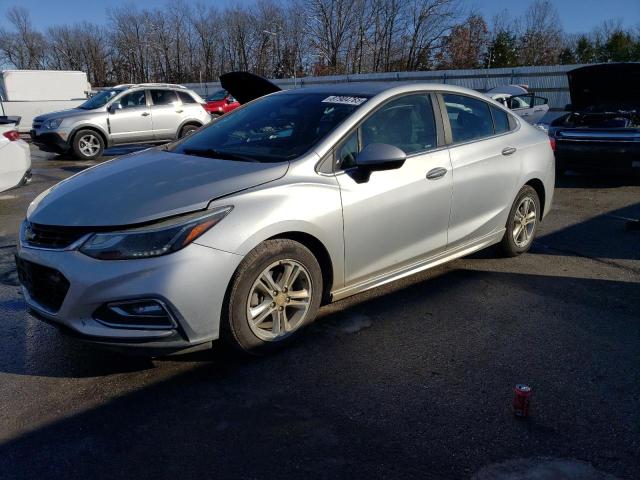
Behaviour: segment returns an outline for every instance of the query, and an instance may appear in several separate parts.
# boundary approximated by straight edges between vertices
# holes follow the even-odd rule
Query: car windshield
[[[228,91],[224,90],[220,90],[210,95],[206,100],[209,101],[218,101],[223,100],[226,96]]]
[[[103,90],[98,93],[79,106],[78,108],[89,110],[99,108],[103,106],[112,98],[116,95],[123,91],[122,89],[106,89],[108,90]]]
[[[240,161],[275,162],[290,160],[303,154],[329,133],[369,98],[364,96],[341,96],[313,93],[309,94],[300,92],[270,95],[257,100],[220,118],[204,129],[173,145],[168,150],[176,153]]]

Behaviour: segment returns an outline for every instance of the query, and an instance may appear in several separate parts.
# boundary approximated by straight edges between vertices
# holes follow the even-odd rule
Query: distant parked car
[[[20,118],[0,117],[0,192],[28,183],[31,179],[31,158],[29,146],[25,141],[21,140],[17,128]]]
[[[596,170],[603,172],[632,173],[640,174],[640,63],[614,63],[583,67],[567,72],[572,103],[565,107],[568,113],[554,120],[549,129],[549,135],[556,140],[556,163],[559,175],[569,169],[576,170]]]
[[[538,124],[549,110],[548,99],[543,97],[537,96],[529,92],[524,86],[516,85],[505,85],[493,89],[486,93],[491,98],[502,104],[517,114],[530,124]]]
[[[42,115],[34,119],[31,134],[33,142],[43,150],[58,153],[72,152],[78,159],[89,160],[99,157],[106,147],[122,144],[149,143],[162,143],[186,136],[212,120],[204,107],[204,102],[200,96],[182,86],[165,84],[139,84],[137,85],[122,85],[103,90],[76,108]]]
[[[206,98],[205,109],[214,117],[222,115],[231,111],[240,106],[240,103],[231,95],[225,90],[219,90]]]

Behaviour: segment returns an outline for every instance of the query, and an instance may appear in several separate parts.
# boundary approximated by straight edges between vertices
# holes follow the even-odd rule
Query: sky
[[[165,4],[165,0],[97,0],[0,0],[0,11],[17,4],[28,8],[35,27],[45,30],[49,25],[72,23],[85,20],[102,23],[107,21],[107,8],[121,5],[134,4],[139,8],[148,8]],[[640,0],[555,0],[553,2],[560,15],[564,29],[570,33],[588,32],[606,19],[619,18],[626,27],[640,27]],[[505,9],[509,10],[512,17],[517,17],[523,14],[529,4],[528,0],[466,0],[468,6],[483,14],[488,21]],[[231,0],[202,0],[206,3],[216,4],[222,7],[232,3],[235,5],[243,1]],[[0,14],[0,25],[6,25],[6,19]]]

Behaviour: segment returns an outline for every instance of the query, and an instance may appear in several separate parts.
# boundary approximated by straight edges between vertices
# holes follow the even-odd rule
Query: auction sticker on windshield
[[[341,104],[354,105],[358,106],[365,102],[368,99],[363,97],[341,96],[329,96],[322,101],[322,103],[328,103]]]

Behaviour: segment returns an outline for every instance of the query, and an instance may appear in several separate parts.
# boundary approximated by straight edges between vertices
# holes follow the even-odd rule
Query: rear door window
[[[451,128],[453,142],[457,143],[475,140],[490,136],[494,134],[493,121],[488,103],[468,96],[455,94],[445,94],[443,95]]]
[[[179,91],[176,93],[183,104],[192,104],[197,103],[195,99],[189,94],[185,92]]]
[[[155,89],[150,91],[153,105],[158,106],[173,105],[178,102],[178,99],[175,91],[171,90]]]
[[[536,106],[540,106],[545,105],[548,103],[548,99],[543,97],[534,96],[533,99],[533,105]]]
[[[507,132],[511,129],[510,126],[508,115],[505,111],[491,105],[491,112],[493,117],[495,133],[498,134]]]

